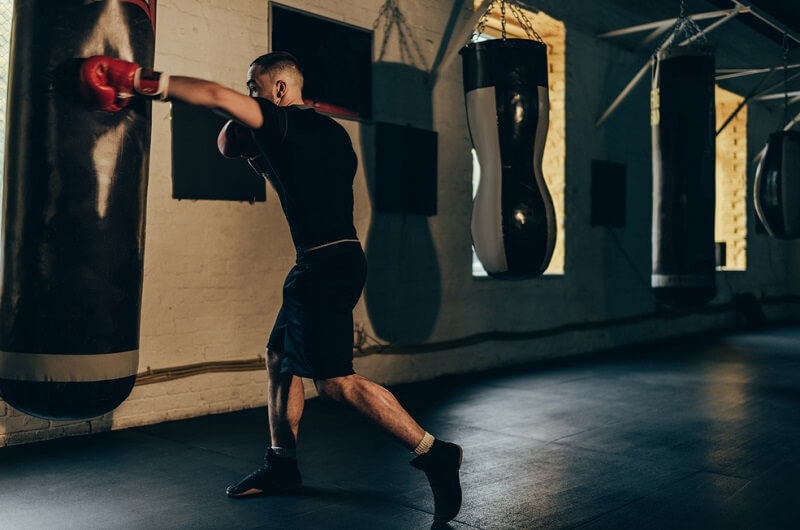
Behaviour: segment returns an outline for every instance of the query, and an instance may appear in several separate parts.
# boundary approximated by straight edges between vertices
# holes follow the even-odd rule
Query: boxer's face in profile
[[[267,99],[266,94],[262,94],[264,91],[266,79],[263,78],[268,77],[258,65],[252,65],[248,70],[246,83],[248,91],[248,95],[251,97],[259,97]]]
[[[266,72],[258,65],[253,65],[248,69],[247,80],[248,95],[251,97],[257,97],[266,99],[279,106],[281,101],[286,93],[287,87],[286,82],[280,79],[274,79],[270,73]]]

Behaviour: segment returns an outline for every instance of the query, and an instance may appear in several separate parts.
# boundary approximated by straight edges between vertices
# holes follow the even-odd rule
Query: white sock
[[[413,453],[417,456],[427,453],[433,445],[435,438],[431,434],[426,431],[422,439],[413,451]]]
[[[272,446],[271,448],[276,455],[283,458],[287,458],[296,459],[296,449],[292,448],[285,448]]]

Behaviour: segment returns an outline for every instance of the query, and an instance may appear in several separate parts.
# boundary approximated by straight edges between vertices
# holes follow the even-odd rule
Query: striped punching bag
[[[155,0],[16,0],[11,45],[8,127],[2,222],[2,283],[0,289],[0,394],[9,405],[28,414],[49,419],[89,418],[111,411],[129,395],[135,381],[138,359],[145,207],[150,143],[150,104],[144,97],[133,101],[119,113],[94,112],[83,107],[77,92],[77,71],[83,57],[104,53],[149,66],[153,66]]]
[[[498,39],[471,43],[461,50],[463,61],[463,79],[469,129],[480,166],[480,180],[473,204],[471,231],[475,252],[489,275],[502,279],[524,279],[541,275],[549,264],[556,241],[555,217],[553,203],[542,173],[542,161],[549,119],[548,73],[546,45],[538,41],[519,39]]]
[[[795,239],[800,237],[800,131],[790,130],[772,133],[756,171],[754,188],[755,208],[759,218],[771,236],[781,239]]]
[[[714,50],[706,46],[670,48],[663,50],[654,58],[651,100],[652,158],[653,170],[652,286],[656,299],[669,306],[682,308],[700,305],[712,299],[716,295],[714,222],[715,208],[715,149]]]

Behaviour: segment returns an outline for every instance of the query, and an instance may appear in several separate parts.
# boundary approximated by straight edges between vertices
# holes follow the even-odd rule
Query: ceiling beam
[[[715,78],[718,81],[758,74],[770,72],[778,68],[785,68],[782,64],[781,66],[745,69],[744,68],[738,69],[718,69]],[[785,66],[786,69],[792,69],[800,67],[800,63],[790,64]]]
[[[605,32],[597,35],[598,38],[611,38],[623,35],[665,28],[667,29],[675,24],[680,19],[676,18],[666,19],[658,21]],[[721,17],[727,15],[731,10],[716,11],[692,15],[691,19],[695,21]],[[741,10],[746,10],[746,8],[741,8]]]
[[[786,25],[772,17],[756,6],[755,6],[748,0],[731,0],[732,3],[739,8],[746,8],[750,14],[776,30],[787,37],[795,41],[795,43],[800,44],[800,34],[786,26]],[[789,0],[795,2],[797,0]]]
[[[787,98],[794,98],[800,95],[800,89],[795,91],[784,92],[767,94],[759,95],[753,99],[760,100],[775,100]]]
[[[644,76],[650,66],[649,60],[637,73],[634,77],[597,120],[595,126],[599,127],[616,109],[627,97]],[[694,35],[681,42],[678,46],[684,46],[698,39],[700,36],[710,32],[732,19],[741,12],[738,8],[729,10],[715,12],[718,20],[708,26],[702,33]],[[660,51],[673,43],[676,34],[673,32],[656,50],[653,54],[653,57]],[[696,15],[691,15],[687,17],[691,20],[696,20]]]

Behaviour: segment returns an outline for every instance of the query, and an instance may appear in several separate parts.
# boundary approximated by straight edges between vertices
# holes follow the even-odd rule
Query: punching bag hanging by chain
[[[780,239],[795,239],[800,237],[800,130],[777,131],[771,135],[756,171],[754,188],[755,208],[760,220],[770,235]]]
[[[651,283],[656,299],[671,307],[692,307],[708,302],[716,295],[715,274],[716,266],[714,232],[715,198],[715,76],[714,49],[707,45],[694,44],[690,46],[668,47],[658,52],[653,61],[651,108],[653,183],[652,270]]]
[[[16,0],[11,43],[8,128],[3,200],[2,281],[0,288],[0,396],[13,407],[32,415],[55,420],[95,417],[114,409],[130,394],[137,373],[145,213],[150,137],[150,103],[142,97],[117,113],[94,112],[85,108],[77,95],[77,72],[83,58],[97,54],[111,55],[153,67],[155,0],[120,0],[78,1]]]
[[[471,230],[475,252],[489,275],[501,279],[524,279],[541,275],[549,264],[556,241],[555,217],[553,203],[542,173],[542,161],[549,119],[547,48],[516,5],[509,1],[511,9],[533,40],[505,38],[505,1],[494,0],[476,28],[476,34],[480,34],[493,7],[500,3],[503,28],[502,39],[472,42],[460,51],[463,61],[463,80],[469,129],[480,167],[480,179],[473,203]]]
[[[758,217],[770,235],[780,239],[793,239],[800,238],[800,130],[781,130],[770,135],[768,142],[756,170],[754,189],[755,206]],[[788,40],[784,35],[784,122],[788,120]]]

